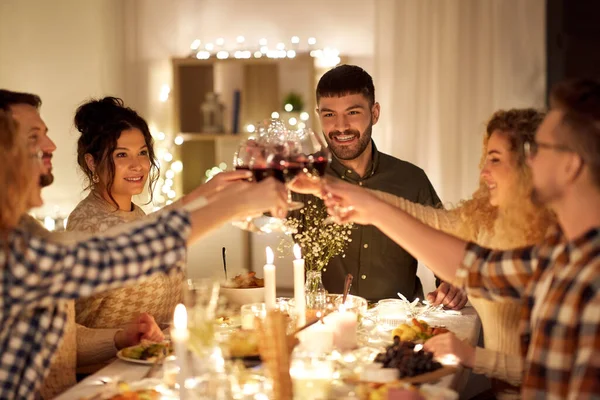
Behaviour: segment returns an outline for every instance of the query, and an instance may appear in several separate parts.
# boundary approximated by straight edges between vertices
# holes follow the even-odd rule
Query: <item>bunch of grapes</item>
[[[414,351],[415,344],[407,341],[401,342],[399,337],[395,336],[393,344],[387,347],[385,352],[377,355],[375,362],[382,363],[384,368],[397,368],[399,372],[399,378],[412,377],[425,373],[434,371],[443,367],[440,363],[433,360],[433,353],[422,350]]]

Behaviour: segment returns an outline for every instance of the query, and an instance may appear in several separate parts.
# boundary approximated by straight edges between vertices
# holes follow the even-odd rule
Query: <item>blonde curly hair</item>
[[[18,135],[17,126],[9,111],[0,109],[0,186],[3,190],[0,190],[0,239],[5,238],[9,231],[18,225],[19,218],[27,211],[30,192],[35,189],[36,181],[33,177],[33,165],[30,152],[25,135]]]
[[[532,176],[531,171],[526,162],[526,157],[524,153],[524,143],[533,141],[536,132],[546,113],[530,108],[522,109],[499,110],[493,114],[487,124],[483,142],[483,151],[480,163],[480,169],[484,167],[489,139],[493,133],[500,133],[508,139],[511,147],[511,155],[516,164],[518,176],[516,185],[512,188],[513,194],[510,198],[510,203],[501,209],[490,204],[490,193],[488,188],[481,179],[480,185],[469,200],[462,201],[454,211],[458,213],[461,221],[459,232],[461,236],[469,240],[477,240],[481,235],[494,236],[494,247],[504,249],[524,246],[539,243],[555,220],[554,216],[547,208],[535,205],[530,198],[532,187]]]

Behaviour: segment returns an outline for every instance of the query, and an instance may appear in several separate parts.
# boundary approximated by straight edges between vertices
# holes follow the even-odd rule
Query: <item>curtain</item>
[[[476,187],[478,180],[478,166],[486,121],[495,110],[517,107],[545,107],[545,0],[376,0],[374,76],[377,100],[382,104],[381,120],[374,130],[374,137],[381,150],[399,158],[412,162],[425,170],[444,203],[454,203],[469,196]]]
[[[478,166],[482,151],[482,140],[486,122],[495,110],[519,107],[543,108],[545,104],[545,0],[376,0],[375,28],[374,75],[377,101],[381,102],[381,117],[372,134],[380,150],[399,158],[413,163],[425,170],[441,199],[447,205],[455,204],[461,199],[468,198],[478,185]],[[420,263],[418,272],[426,293],[435,287],[433,274]]]

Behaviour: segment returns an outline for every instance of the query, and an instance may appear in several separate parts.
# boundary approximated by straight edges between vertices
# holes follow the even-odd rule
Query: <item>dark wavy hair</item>
[[[340,97],[355,94],[361,94],[369,101],[369,106],[373,106],[375,102],[375,90],[372,77],[362,68],[354,65],[342,64],[326,72],[319,81],[316,90],[316,100],[319,101],[321,97]]]
[[[29,93],[11,91],[4,89],[0,89],[0,109],[6,111],[10,111],[10,107],[14,105],[23,104],[31,105],[38,110],[41,106],[42,102],[40,97],[37,95]]]
[[[89,101],[78,108],[75,115],[74,123],[81,135],[77,143],[77,161],[87,180],[86,190],[92,188],[94,172],[87,165],[85,155],[90,154],[93,158],[97,169],[104,170],[108,173],[107,192],[114,204],[119,207],[111,192],[115,173],[115,166],[112,155],[117,145],[117,141],[123,131],[134,128],[139,129],[143,135],[148,151],[151,166],[149,174],[149,185],[150,199],[148,203],[152,201],[153,193],[159,174],[159,166],[156,159],[153,146],[154,142],[146,121],[131,108],[124,106],[123,99],[112,97],[106,97],[101,99]]]

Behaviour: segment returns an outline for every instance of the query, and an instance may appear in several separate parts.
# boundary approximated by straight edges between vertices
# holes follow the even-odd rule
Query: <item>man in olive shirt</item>
[[[371,137],[373,125],[377,123],[381,106],[375,101],[373,80],[370,75],[358,66],[342,65],[327,72],[320,80],[316,90],[318,113],[325,138],[334,156],[327,173],[347,181],[368,188],[387,192],[424,205],[439,206],[441,202],[423,170],[411,164],[378,151]],[[398,291],[409,299],[424,298],[422,285],[416,274],[418,262],[412,256],[373,226],[356,225],[352,233],[352,240],[345,251],[345,257],[336,256],[323,271],[323,281],[326,289],[333,293],[342,293],[345,275],[350,272],[354,277],[351,293],[373,301],[388,298],[397,298]],[[443,282],[429,298],[452,308],[462,308],[467,301],[466,294]]]

